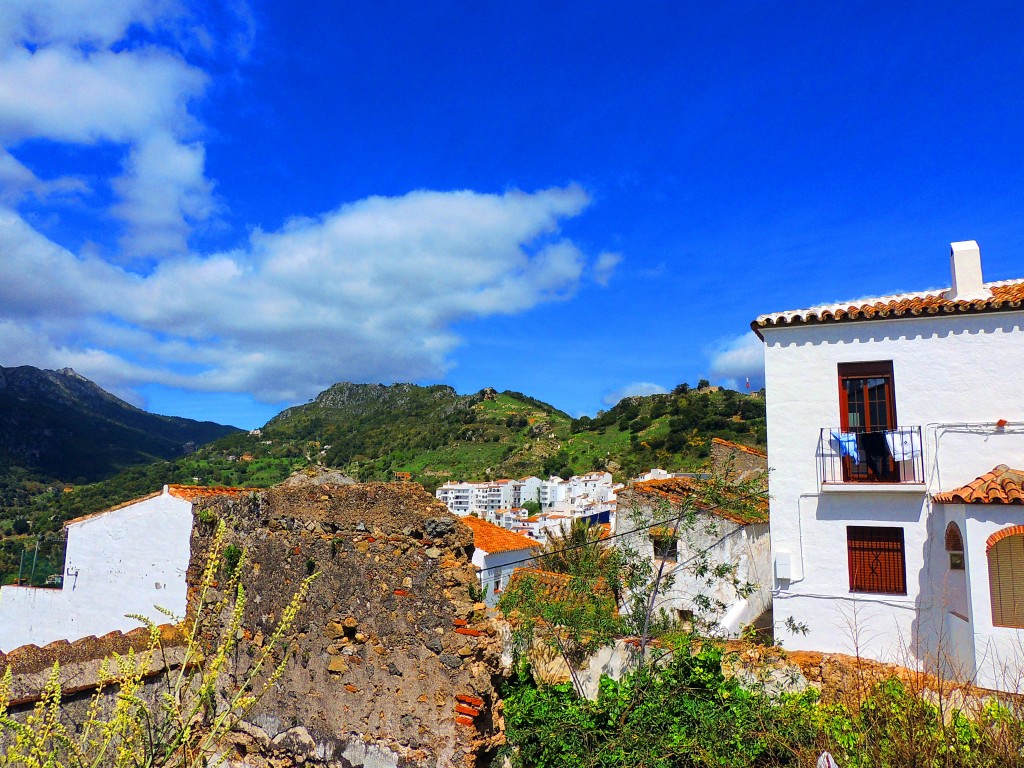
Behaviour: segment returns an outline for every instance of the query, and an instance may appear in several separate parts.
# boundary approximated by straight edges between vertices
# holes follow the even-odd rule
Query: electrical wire
[[[544,557],[593,546],[594,542],[586,542],[547,552],[539,556],[529,557],[495,566],[479,569],[478,573],[494,570],[500,570],[524,563],[535,562],[540,558]],[[675,522],[679,516],[674,515],[666,519],[653,522],[630,530],[612,534],[601,539],[602,542],[630,535]],[[761,493],[751,493],[735,499],[730,502],[735,503],[761,497]],[[713,512],[726,509],[724,503],[707,507],[703,507],[698,511],[707,512]],[[703,554],[717,546],[720,540],[703,551]]]

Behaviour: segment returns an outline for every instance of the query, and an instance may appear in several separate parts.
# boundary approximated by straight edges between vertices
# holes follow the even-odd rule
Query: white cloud
[[[165,26],[177,31],[179,3],[135,0],[74,0],[58,3],[53,0],[9,0],[0,7],[0,93],[0,146],[8,150],[29,139],[76,145],[114,144],[124,148],[124,173],[113,185],[120,199],[111,212],[125,223],[126,231],[121,241],[126,256],[184,255],[191,226],[210,217],[215,209],[211,183],[205,176],[205,151],[197,138],[203,127],[190,111],[190,104],[206,90],[209,77],[165,42],[144,41],[121,46],[128,32]],[[42,189],[12,175],[19,168],[0,168],[0,199],[11,201],[28,192]]]
[[[602,286],[607,286],[615,269],[622,260],[622,255],[617,253],[607,252],[602,252],[598,257],[595,263],[593,271],[593,278],[595,282]]]
[[[0,3],[0,326],[0,360],[5,365],[71,366],[124,396],[145,382],[204,391],[247,392],[264,401],[301,400],[339,380],[412,380],[443,377],[459,339],[453,329],[458,321],[524,311],[541,303],[570,298],[587,275],[603,286],[621,258],[607,252],[592,260],[558,231],[562,221],[583,212],[590,200],[577,185],[531,192],[415,191],[398,197],[369,197],[314,217],[296,217],[276,231],[255,230],[239,249],[202,255],[187,246],[193,227],[218,215],[213,181],[207,177],[203,127],[191,111],[208,86],[209,76],[187,59],[196,49],[211,57],[220,44],[244,56],[255,25],[244,1],[230,0],[226,32],[206,28],[173,0],[6,0]],[[26,198],[87,191],[81,180],[43,179],[19,157],[18,145],[38,140],[122,152],[119,176],[105,180],[117,196],[108,214],[122,226],[120,259],[105,258],[100,249],[86,246],[77,255],[47,239],[20,215],[16,206]],[[144,275],[122,266],[135,256],[152,258]]]
[[[36,44],[71,43],[83,42],[107,48],[121,39],[130,26],[135,24],[150,28],[159,20],[182,12],[181,4],[175,0],[5,0],[0,5],[0,44],[14,45],[29,42]]]
[[[764,357],[763,344],[752,331],[740,336],[722,342],[711,353],[710,368],[712,377],[729,387],[741,390],[745,388],[746,378],[750,380],[751,389],[760,389],[764,384]]]
[[[41,200],[54,195],[73,195],[89,191],[87,186],[82,180],[66,177],[49,180],[39,179],[33,172],[0,146],[0,203],[13,203],[30,194]]]
[[[608,406],[614,406],[624,398],[636,396],[647,396],[655,394],[663,394],[669,391],[666,387],[652,382],[632,382],[604,396],[602,402]]]
[[[113,207],[113,214],[128,224],[128,230],[121,240],[122,246],[127,253],[169,255],[187,253],[187,240],[192,223],[209,219],[217,209],[213,200],[213,184],[204,177],[205,151],[201,143],[181,144],[165,133],[158,133],[140,142],[132,151],[127,162],[125,175],[114,181],[114,188],[120,195],[122,201]]]
[[[83,374],[119,388],[149,382],[200,390],[250,392],[264,401],[301,400],[339,380],[404,380],[442,377],[459,339],[451,329],[455,321],[517,312],[574,294],[589,261],[574,244],[558,236],[559,221],[580,213],[589,201],[585,191],[572,185],[528,194],[516,191],[503,194],[419,191],[392,198],[375,197],[344,206],[317,218],[294,219],[277,232],[254,232],[246,249],[161,262],[148,276],[137,275],[92,256],[79,257],[47,241],[13,212],[0,210],[0,249],[9,256],[0,262],[0,315],[10,320],[0,331],[0,352],[22,348],[21,363],[73,366]]]

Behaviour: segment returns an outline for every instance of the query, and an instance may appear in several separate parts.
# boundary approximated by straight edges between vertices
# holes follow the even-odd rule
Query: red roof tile
[[[1024,504],[1024,470],[1011,469],[1006,464],[1002,464],[963,487],[933,495],[933,501],[937,503],[990,504]]]
[[[737,450],[762,458],[767,458],[767,453],[752,447],[716,437],[712,438],[712,443],[721,445],[730,449]]]
[[[221,496],[235,497],[243,494],[263,490],[258,488],[216,487],[197,486],[167,485],[167,491],[171,495],[193,503],[200,499]],[[63,525],[65,527],[160,496],[163,492],[155,492],[145,496],[133,499],[99,511],[68,520]]]
[[[903,294],[822,306],[806,309],[766,314],[758,317],[751,324],[752,329],[760,336],[760,328],[847,321],[879,320],[920,316],[1021,310],[1024,306],[1024,279],[984,284],[991,294],[989,298],[970,300],[951,300],[945,297],[945,291],[925,294]]]
[[[256,488],[224,487],[169,485],[168,490],[171,495],[194,503],[197,499],[221,496],[236,497],[241,495],[259,491],[264,489]]]
[[[635,493],[639,495],[663,499],[672,504],[682,504],[699,492],[700,482],[688,477],[655,479],[633,483],[623,494]],[[770,519],[767,501],[761,500],[753,509],[747,501],[737,498],[737,504],[741,506],[742,512],[720,506],[711,507],[698,503],[697,508],[741,525],[747,525],[755,523],[766,523]]]
[[[489,554],[538,548],[539,543],[528,537],[508,530],[471,515],[460,519],[473,531],[475,547]]]
[[[576,577],[566,574],[533,568],[518,568],[513,571],[506,589],[513,591],[525,582],[532,584],[538,595],[549,601],[554,602],[573,599],[572,585]],[[602,577],[594,583],[589,584],[588,592],[597,595],[610,601],[613,608],[617,609],[614,603],[614,596],[606,581]]]

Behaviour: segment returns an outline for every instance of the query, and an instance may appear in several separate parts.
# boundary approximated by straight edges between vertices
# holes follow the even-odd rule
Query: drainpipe
[[[790,585],[801,582],[805,579],[806,573],[805,566],[803,537],[802,520],[803,515],[802,508],[802,501],[806,498],[818,498],[819,493],[801,493],[798,497],[798,545],[801,573],[800,578],[788,580]]]

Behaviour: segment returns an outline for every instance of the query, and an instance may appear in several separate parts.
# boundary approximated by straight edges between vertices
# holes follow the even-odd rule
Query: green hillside
[[[0,524],[0,580],[16,574],[22,551],[42,535],[44,560],[57,562],[62,521],[153,492],[168,483],[265,487],[283,480],[294,470],[315,462],[336,468],[360,480],[391,480],[396,472],[408,472],[431,491],[446,480],[481,480],[490,478],[579,474],[593,469],[608,469],[620,481],[656,465],[671,470],[698,469],[708,456],[713,436],[764,448],[766,438],[763,399],[731,391],[697,392],[682,384],[669,394],[627,398],[598,417],[574,419],[556,408],[521,393],[488,390],[461,396],[448,386],[339,384],[323,392],[312,402],[283,411],[259,430],[229,434],[187,456],[130,468],[104,481],[75,487],[70,493],[42,487],[7,510]],[[38,579],[46,574],[37,566]]]

